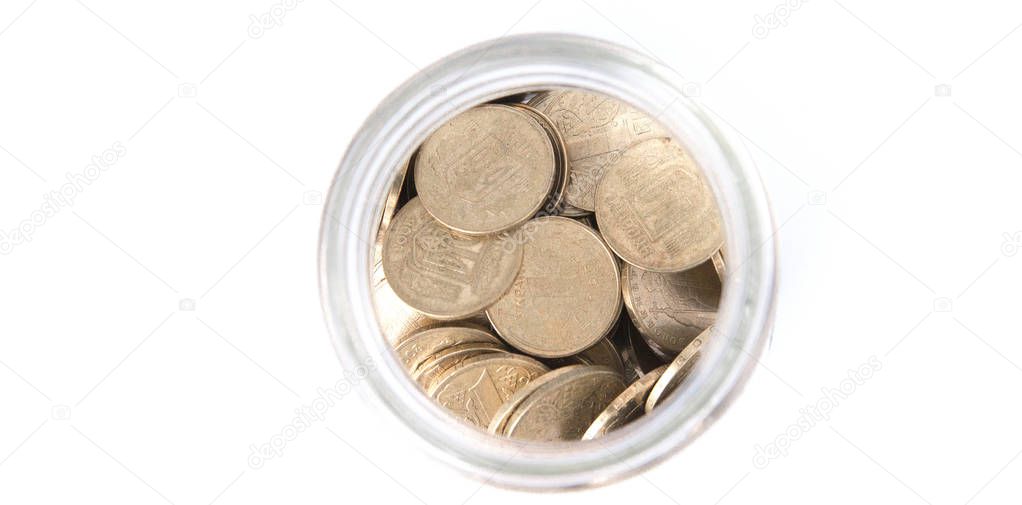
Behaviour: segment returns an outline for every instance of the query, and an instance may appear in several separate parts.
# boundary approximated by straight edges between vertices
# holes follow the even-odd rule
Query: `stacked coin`
[[[724,269],[721,218],[712,193],[693,158],[653,118],[614,99],[574,88],[514,95],[467,110],[436,129],[402,167],[383,206],[372,275],[373,296],[380,327],[413,380],[433,399],[460,420],[496,435],[535,441],[595,439],[648,413],[682,385],[697,362],[712,327],[721,296]]]

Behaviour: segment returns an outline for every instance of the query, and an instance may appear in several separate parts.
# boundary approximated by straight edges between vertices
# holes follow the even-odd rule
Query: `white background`
[[[564,499],[669,504],[787,502],[981,504],[1017,499],[1022,485],[1021,343],[1018,326],[1022,236],[1022,92],[1022,5],[1012,2],[906,2],[810,0],[790,9],[775,0],[663,3],[542,0],[437,4],[305,0],[287,9],[275,2],[118,2],[102,0],[9,0],[0,5],[0,231],[15,230],[72,176],[119,142],[125,152],[66,206],[32,227],[31,239],[0,257],[0,503],[52,503],[56,500],[136,504],[323,503],[375,499],[414,503],[561,503]],[[650,52],[690,81],[694,98],[745,136],[773,197],[782,255],[782,286],[773,345],[735,406],[694,445],[645,475],[583,494],[534,496],[497,489],[457,476],[394,439],[356,393],[347,396],[259,469],[248,466],[251,445],[265,444],[342,375],[322,321],[315,279],[319,201],[352,134],[378,100],[419,68],[463,46],[510,33],[563,30],[599,36]],[[883,368],[835,407],[828,420],[800,432],[782,456],[760,469],[753,465],[756,448],[776,441],[800,415],[873,355]],[[772,29],[753,29],[771,14],[784,21]],[[267,12],[277,20],[260,31],[251,26]]]

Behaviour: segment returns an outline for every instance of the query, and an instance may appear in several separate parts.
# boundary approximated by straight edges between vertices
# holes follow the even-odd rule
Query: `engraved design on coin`
[[[538,95],[529,104],[549,117],[563,137],[569,168],[569,181],[564,200],[570,205],[590,212],[595,210],[595,195],[597,186],[606,168],[618,160],[627,147],[642,140],[669,136],[668,132],[649,116],[630,107],[623,103],[596,93],[577,90],[558,90]]]
[[[556,379],[565,374],[582,365],[570,365],[554,369],[536,378],[527,385],[521,388],[498,408],[491,421],[487,429],[490,433],[499,435],[506,436],[507,422],[521,404],[535,391],[544,384]]]
[[[555,148],[546,130],[527,112],[508,105],[488,104],[471,109],[455,117],[435,131],[423,144],[415,161],[414,179],[419,198],[429,213],[446,226],[462,233],[472,235],[491,234],[517,226],[536,214],[546,202],[557,177]]]
[[[521,264],[524,250],[511,235],[502,238],[459,236],[430,217],[417,198],[408,202],[393,219],[383,245],[383,268],[389,284],[398,297],[410,306],[436,319],[457,319],[479,312],[502,296],[512,284]]]
[[[430,317],[416,310],[400,299],[392,289],[384,274],[382,262],[383,243],[394,215],[403,198],[402,194],[409,185],[410,173],[407,161],[394,181],[384,204],[381,220],[373,250],[373,264],[370,276],[372,290],[371,296],[378,322],[385,336],[392,343],[417,331],[442,325],[444,322]],[[489,324],[484,313],[479,312],[465,318],[466,322],[484,326]]]
[[[588,348],[610,332],[615,323],[621,307],[620,276],[616,260],[595,231],[571,219],[562,217],[542,217],[528,222],[522,229],[524,256],[521,268],[510,290],[487,310],[487,315],[498,334],[512,346],[534,356],[549,358],[568,356]]]
[[[378,323],[389,342],[395,343],[404,337],[416,332],[422,330],[456,322],[486,327],[490,326],[484,312],[475,313],[464,318],[451,321],[443,321],[432,318],[413,308],[399,298],[393,290],[384,275],[382,265],[382,259],[377,256],[371,272],[371,298]]]
[[[695,268],[675,273],[661,273],[646,271],[627,264],[622,266],[622,282],[624,302],[629,314],[643,336],[651,346],[665,354],[675,355],[715,321],[721,293],[721,283],[712,261],[706,261]]]
[[[579,440],[585,431],[612,400],[624,390],[626,386],[621,376],[611,369],[600,366],[586,366],[578,365],[570,371],[540,386],[522,402],[508,421],[505,433],[510,437],[527,440],[538,441]]]
[[[431,390],[429,394],[454,415],[482,428],[486,428],[499,407],[519,389],[547,371],[547,367],[535,360],[522,355],[506,354],[493,354],[475,358],[472,362],[456,368],[451,372],[442,376]]]
[[[710,258],[723,244],[721,220],[712,191],[701,176],[693,159],[676,143],[665,139],[650,139],[629,147],[618,161],[607,170],[597,189],[596,218],[607,244],[625,261],[642,269],[660,272],[674,272],[691,268]]]

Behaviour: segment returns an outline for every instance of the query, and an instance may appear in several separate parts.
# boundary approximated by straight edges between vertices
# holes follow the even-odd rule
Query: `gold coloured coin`
[[[407,161],[395,179],[385,200],[380,223],[373,249],[373,265],[370,277],[373,303],[378,320],[388,341],[393,342],[408,332],[427,327],[434,323],[435,321],[409,307],[397,297],[387,282],[382,267],[382,257],[383,239],[399,203],[407,172]]]
[[[706,330],[683,349],[667,367],[651,389],[645,404],[645,412],[649,413],[665,398],[675,390],[688,376],[699,359],[704,341],[712,331],[712,327]]]
[[[463,112],[436,130],[422,145],[415,161],[414,178],[419,199],[432,216],[449,228],[468,235],[492,234],[520,225],[542,208],[555,184],[557,157],[556,149],[544,127],[527,112],[509,105],[487,104]]]
[[[459,319],[481,311],[502,296],[512,284],[522,262],[523,249],[513,236],[502,238],[461,236],[444,227],[428,214],[418,198],[408,202],[395,216],[384,240],[383,251],[383,270],[391,287],[399,298],[413,308],[435,319]]]
[[[597,185],[607,167],[616,162],[627,147],[642,140],[669,136],[668,132],[650,117],[621,102],[593,92],[563,89],[540,94],[528,103],[549,117],[563,138],[569,165],[569,181],[565,199],[571,206],[588,211],[595,211],[595,196]]]
[[[579,440],[595,419],[626,386],[620,374],[608,368],[600,366],[578,366],[539,387],[521,403],[507,422],[506,434],[513,438],[535,441]]]
[[[624,305],[642,335],[655,348],[669,355],[677,354],[693,339],[714,322],[721,294],[721,283],[713,263],[709,260],[694,268],[676,273],[661,273],[646,271],[627,264],[621,268]]]
[[[458,323],[470,324],[484,327],[488,327],[489,323],[484,313],[480,312],[456,321],[443,321],[432,318],[421,312],[416,310],[400,299],[391,287],[384,274],[381,255],[384,230],[377,236],[377,245],[374,249],[374,262],[370,277],[372,290],[371,297],[376,318],[381,327],[382,332],[389,342],[394,343],[418,331],[447,324]]]
[[[527,356],[504,353],[495,353],[474,358],[472,362],[441,375],[428,394],[456,416],[474,425],[485,429],[488,425],[499,407],[518,390],[548,370],[545,365]]]
[[[553,368],[575,364],[605,366],[614,370],[624,376],[626,371],[622,358],[617,349],[609,338],[601,338],[597,343],[575,355],[550,360],[548,364]]]
[[[395,351],[407,370],[414,372],[424,361],[442,350],[458,344],[475,343],[490,343],[496,345],[503,345],[500,340],[485,330],[471,327],[455,326],[447,326],[427,329],[411,335],[399,341],[395,346]]]
[[[625,372],[623,363],[620,355],[617,349],[608,337],[600,339],[597,343],[581,352],[576,355],[580,360],[584,360],[585,364],[599,366],[605,366],[617,372],[623,376]]]
[[[373,265],[370,278],[372,288],[371,295],[377,319],[386,338],[393,343],[403,337],[420,330],[440,325],[441,321],[432,318],[412,308],[398,297],[391,287],[383,271],[382,258],[383,243],[393,217],[397,210],[408,174],[408,164],[406,163],[396,178],[385,200],[381,220],[373,250]]]
[[[661,272],[675,272],[694,267],[706,260],[721,247],[723,240],[720,217],[712,191],[702,177],[693,159],[678,144],[666,139],[650,139],[629,147],[617,162],[606,170],[597,189],[596,204],[596,217],[601,231],[610,248],[625,261],[645,270]]]
[[[371,274],[372,289],[371,294],[375,314],[384,335],[390,343],[394,343],[418,331],[426,329],[453,323],[467,324],[488,327],[489,323],[484,313],[477,313],[460,320],[450,321],[443,321],[432,318],[412,308],[398,297],[383,274],[382,261],[378,257]]]
[[[488,427],[488,431],[493,434],[506,436],[505,430],[507,426],[507,422],[524,400],[539,387],[548,382],[555,379],[560,376],[570,372],[572,369],[585,365],[570,365],[554,369],[536,378],[527,385],[521,388],[498,408]]]
[[[393,217],[399,206],[400,201],[406,182],[410,160],[405,162],[399,173],[395,179],[387,195],[382,212],[380,225],[378,231],[378,237],[377,246],[382,246],[382,242],[381,237],[385,236]]]
[[[377,319],[386,338],[393,343],[406,336],[417,331],[442,324],[441,321],[431,318],[409,306],[396,295],[383,274],[382,262],[377,262],[374,266],[371,276],[372,288],[371,296]]]
[[[469,341],[440,349],[437,352],[422,360],[414,370],[410,370],[414,379],[418,378],[422,372],[453,355],[462,351],[473,350],[490,350],[507,351],[507,348],[502,344],[495,344],[489,341],[483,342],[477,342]]]
[[[448,371],[474,357],[497,352],[506,352],[505,346],[489,343],[468,343],[459,344],[443,350],[422,362],[412,374],[412,378],[428,391],[434,380],[441,376]]]
[[[609,332],[619,315],[621,303],[620,276],[615,258],[595,231],[571,219],[562,217],[541,217],[528,222],[521,230],[524,253],[521,269],[507,293],[486,310],[487,315],[497,333],[512,346],[530,355],[547,358],[570,356],[590,347]]]
[[[724,258],[724,252],[723,248],[714,253],[711,260],[721,282],[725,279],[726,273],[726,266]]]
[[[642,416],[644,412],[644,407],[649,393],[655,383],[666,369],[668,365],[663,365],[645,375],[631,384],[608,405],[597,417],[582,436],[583,441],[597,438],[626,424]]]
[[[562,138],[546,116],[531,106],[516,103],[512,105],[526,112],[541,125],[547,133],[554,148],[555,153],[556,171],[555,182],[547,201],[538,215],[560,215],[566,207],[564,197],[569,177],[564,144]]]

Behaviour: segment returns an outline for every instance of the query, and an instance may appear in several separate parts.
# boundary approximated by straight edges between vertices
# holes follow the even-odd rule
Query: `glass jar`
[[[363,374],[361,391],[427,452],[470,475],[498,485],[532,489],[565,489],[605,483],[640,471],[674,453],[698,436],[728,406],[750,375],[770,333],[775,302],[776,256],[771,215],[761,181],[744,149],[683,93],[684,85],[670,69],[646,55],[612,43],[573,35],[534,34],[494,39],[457,52],[420,71],[385,98],[354,136],[335,176],[325,207],[319,253],[321,297],[333,343],[345,369]],[[583,88],[616,98],[658,119],[687,149],[703,169],[718,202],[725,227],[727,273],[715,328],[717,336],[706,345],[699,364],[682,387],[652,413],[595,441],[539,444],[495,437],[457,422],[424,394],[406,372],[383,335],[372,305],[370,279],[372,251],[387,195],[405,161],[430,132],[455,115],[475,105],[509,95],[557,87]]]

